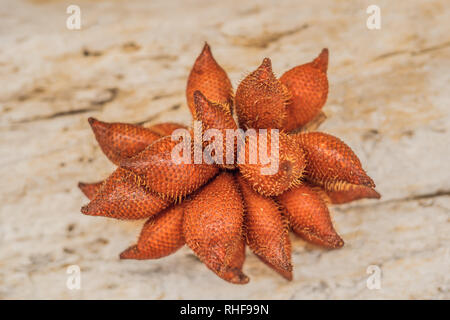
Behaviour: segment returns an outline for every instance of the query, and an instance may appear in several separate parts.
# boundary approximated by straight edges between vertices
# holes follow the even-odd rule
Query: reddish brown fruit
[[[253,138],[247,137],[245,145],[245,163],[238,164],[241,173],[253,188],[261,194],[267,196],[276,196],[287,190],[291,187],[297,184],[302,176],[305,165],[304,155],[302,150],[293,138],[283,133],[279,133],[279,139],[278,148],[274,145],[273,156],[271,156],[272,150],[271,136],[271,131],[267,130],[267,142],[262,139],[263,135],[258,134],[258,140],[257,149],[253,150],[254,142]],[[278,167],[276,171],[268,174],[263,174],[261,170],[263,168],[270,169],[272,164],[278,163]],[[270,163],[264,162],[264,158],[260,158],[260,152],[265,149],[260,146],[267,146],[267,159]],[[252,159],[252,154],[256,154],[258,158],[255,163]],[[259,141],[263,141],[261,145]]]
[[[301,185],[286,192],[277,198],[280,203],[285,207],[291,226],[294,232],[304,239],[312,243],[329,248],[338,248],[342,247],[344,243],[334,229],[332,223],[328,209],[326,205],[320,197],[310,188],[304,185]]]
[[[92,200],[97,193],[100,189],[104,181],[98,181],[100,182],[92,183],[87,183],[79,182],[78,185],[79,188],[83,193],[89,200]]]
[[[185,242],[184,240],[182,228],[183,214],[183,205],[176,205],[166,209],[157,215],[148,219],[142,229],[137,244],[130,247],[120,254],[120,259],[136,259],[140,260],[145,259],[156,259],[167,256],[173,253],[183,246]]]
[[[217,63],[212,54],[209,45],[205,43],[203,50],[196,60],[194,65],[189,75],[186,91],[187,102],[192,114],[195,118],[195,107],[193,93],[198,90],[202,92],[209,100],[226,106],[231,112],[230,108],[232,104],[232,85],[226,73],[221,66]]]
[[[87,205],[82,207],[81,211],[83,214],[95,216],[102,216],[119,219],[138,219],[147,218],[156,214],[168,206],[171,202],[163,199],[157,195],[150,192],[143,187],[137,184],[137,177],[132,173],[121,168],[117,168],[104,183],[92,201]]]
[[[277,79],[273,73],[270,59],[265,58],[259,68],[248,75],[239,85],[236,92],[235,100],[236,110],[238,117],[240,127],[247,128],[274,128],[281,129],[286,117],[286,106],[289,95],[284,85]]]
[[[187,129],[187,127],[181,124],[169,122],[165,122],[165,123],[156,124],[149,127],[147,128],[150,130],[154,132],[162,137],[167,136],[172,134],[172,132],[178,129]]]
[[[305,182],[306,185],[316,192],[327,205],[332,204],[343,204],[362,199],[380,199],[381,195],[374,189],[366,186],[344,183],[342,188],[346,190],[336,191],[328,191],[321,187]]]
[[[233,168],[234,164],[226,165],[227,152],[231,152],[235,160],[235,146],[234,141],[229,143],[229,147],[227,148],[226,129],[236,130],[237,126],[230,112],[222,105],[213,103],[207,99],[201,92],[197,91],[194,94],[194,99],[196,114],[196,120],[201,121],[203,131],[215,129],[220,131],[223,140],[222,147],[222,158],[215,154],[220,145],[215,147],[213,145],[216,138],[212,138],[205,143],[205,147],[209,149],[210,148],[215,150],[210,154],[215,158],[215,163],[220,164],[227,168]],[[207,139],[206,135],[203,139]]]
[[[186,243],[206,266],[213,271],[220,277],[228,281],[232,281],[235,283],[242,283],[247,277],[241,273],[243,271],[237,269],[233,262],[236,258],[236,253],[242,240],[243,210],[242,199],[234,178],[230,173],[224,172],[207,185],[192,197],[192,199],[186,202],[183,227]],[[230,278],[230,272],[235,275]]]
[[[223,279],[229,282],[237,284],[245,284],[249,282],[249,278],[242,272],[242,268],[245,260],[245,241],[242,236],[236,245],[236,250],[234,255],[230,262],[229,266],[224,271],[222,275]]]
[[[331,203],[336,204],[341,204],[346,203],[365,198],[372,199],[380,199],[381,195],[377,191],[372,188],[365,186],[359,185],[347,184],[343,186],[344,190],[338,191],[326,191],[327,195],[329,198]]]
[[[327,73],[329,57],[329,51],[327,48],[323,48],[321,52],[318,57],[317,57],[310,63],[313,67],[318,69],[325,73]]]
[[[363,185],[372,188],[376,187],[373,181],[364,171],[359,160],[350,147],[339,139],[328,134],[317,132],[303,133],[292,135],[299,144],[305,153],[307,165],[305,171],[305,175],[308,180],[314,184],[324,187],[327,191],[340,191],[345,190],[347,184]]]
[[[227,108],[223,105],[212,102],[205,97],[200,91],[194,91],[194,102],[196,113],[195,120],[198,120],[202,122],[203,128],[204,130],[211,129],[216,129],[224,131],[224,129],[237,129],[237,126],[231,114]]]
[[[160,138],[160,135],[146,128],[135,125],[123,123],[108,123],[99,121],[92,117],[88,119],[97,140],[103,152],[114,164],[119,165],[121,160],[131,157],[135,155],[144,149],[150,144]]]
[[[326,101],[328,92],[328,81],[326,73],[328,62],[328,50],[324,49],[320,55],[312,62],[295,67],[289,70],[283,74],[280,80],[287,88],[291,95],[291,98],[287,107],[287,116],[283,125],[284,130],[290,131],[306,124],[317,116]]]
[[[325,114],[321,111],[320,111],[318,115],[306,124],[299,129],[300,130],[295,130],[290,133],[301,132],[308,132],[317,131],[317,130],[320,126],[327,118]]]
[[[273,199],[262,196],[251,188],[242,176],[238,174],[238,180],[241,190],[244,202],[245,211],[244,222],[247,243],[251,250],[263,261],[288,280],[292,280],[291,247],[288,231],[288,224],[277,204]]]
[[[152,191],[157,193],[164,197],[168,197],[177,199],[191,193],[207,182],[218,173],[218,168],[216,165],[187,163],[176,163],[172,158],[172,151],[176,145],[184,142],[171,141],[172,136],[167,136],[160,139],[134,157],[126,159],[121,162],[120,166],[131,171],[140,177],[139,183],[144,185]],[[191,152],[191,162],[193,162],[192,151]]]

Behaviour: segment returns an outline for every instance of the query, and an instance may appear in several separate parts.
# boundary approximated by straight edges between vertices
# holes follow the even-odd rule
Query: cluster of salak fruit
[[[174,163],[171,159],[171,151],[176,143],[170,137],[173,130],[186,127],[173,123],[163,123],[147,127],[123,123],[105,123],[90,117],[89,122],[102,151],[118,167],[105,181],[91,184],[80,183],[79,188],[92,201],[81,209],[83,214],[121,219],[146,219],[137,243],[119,254],[121,259],[157,259],[173,253],[186,243],[203,263],[220,277],[229,282],[243,284],[250,280],[242,271],[246,245],[265,263],[287,279],[292,279],[291,247],[289,231],[314,244],[328,248],[341,248],[344,243],[333,227],[327,205],[344,203],[363,198],[380,198],[379,194],[374,190],[375,184],[362,168],[361,163],[350,147],[337,138],[325,133],[313,132],[325,117],[321,110],[328,95],[327,69],[328,65],[328,50],[324,49],[312,62],[294,67],[277,79],[272,71],[271,62],[267,57],[258,68],[243,79],[233,95],[231,83],[226,73],[213,58],[209,47],[206,43],[190,72],[186,92],[188,105],[195,120],[201,121],[204,128],[226,129],[251,128],[279,129],[279,171],[272,175],[264,175],[259,171],[265,164],[247,162],[223,165]],[[237,116],[237,124],[232,114]],[[248,138],[244,145],[247,149]]]

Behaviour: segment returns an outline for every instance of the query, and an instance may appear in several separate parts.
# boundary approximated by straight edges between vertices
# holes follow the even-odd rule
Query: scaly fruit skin
[[[166,209],[157,215],[148,219],[143,227],[137,244],[130,247],[120,254],[120,259],[136,259],[140,260],[147,259],[158,259],[169,255],[173,253],[183,246],[185,243],[182,230],[183,212],[183,205],[173,206]]]
[[[248,184],[242,176],[238,173],[237,177],[243,197],[245,210],[244,219],[244,224],[246,232],[246,241],[251,250],[264,262],[288,280],[292,280],[291,245],[289,237],[287,220],[283,215],[277,203],[272,199],[261,195],[255,191]]]
[[[237,129],[237,125],[228,109],[223,105],[213,102],[208,99],[199,91],[194,91],[194,103],[196,112],[195,120],[198,120],[202,122],[203,128],[204,130],[211,129],[216,129],[225,132],[224,128],[225,129]]]
[[[182,163],[177,164],[172,158],[172,151],[177,144],[183,142],[171,141],[172,136],[167,136],[160,139],[132,158],[124,159],[120,164],[121,167],[134,173],[140,177],[140,183],[146,186],[152,191],[164,197],[178,199],[193,192],[207,182],[218,173],[219,170],[217,166],[203,163],[199,164],[189,163],[190,164]],[[191,163],[193,158],[191,153]]]
[[[78,185],[79,188],[88,199],[91,200],[95,197],[96,194],[100,189],[104,182],[105,181],[98,181],[100,182],[90,183],[79,182]]]
[[[246,139],[245,148],[245,162],[238,165],[241,173],[253,188],[261,194],[267,196],[276,196],[287,190],[298,183],[302,176],[305,166],[304,154],[302,150],[291,136],[280,132],[279,137],[278,149],[274,149],[274,157],[271,157],[272,145],[272,134],[270,130],[267,131],[267,142],[263,141],[262,145],[267,147],[267,152],[269,164],[264,164],[264,160],[259,156],[262,150],[259,141],[263,135],[257,133],[258,139],[257,149],[253,150],[254,140],[250,137]],[[261,171],[262,168],[270,168],[270,163],[274,163],[278,160],[278,170],[274,173],[264,175]],[[252,163],[251,155],[256,153],[258,158],[256,163]],[[278,159],[273,158],[278,156]]]
[[[342,247],[344,243],[334,229],[332,223],[328,209],[326,205],[320,197],[310,188],[304,185],[302,185],[291,189],[276,198],[283,205],[286,210],[291,226],[294,232],[305,240],[317,245],[323,246],[329,248],[338,248]]]
[[[347,190],[348,184],[363,185],[372,188],[376,187],[373,181],[364,171],[359,160],[349,146],[339,139],[331,135],[319,132],[312,132],[308,133],[303,133],[292,135],[304,151],[306,156],[307,162],[305,173],[306,179],[314,184],[324,187],[327,191],[342,191]]]
[[[243,237],[241,237],[236,245],[236,249],[234,254],[230,261],[229,266],[224,270],[222,274],[222,278],[231,283],[240,284],[245,284],[249,282],[249,278],[242,271],[243,265],[245,261],[245,241]]]
[[[286,115],[286,106],[289,95],[285,86],[277,79],[273,73],[270,59],[265,58],[260,66],[253,72],[248,75],[239,85],[236,91],[235,100],[235,105],[240,127],[247,128],[271,128],[282,129]]]
[[[318,115],[326,101],[328,93],[328,81],[326,71],[328,64],[328,50],[324,49],[320,55],[312,62],[303,65],[297,66],[284,73],[280,79],[281,83],[283,83],[291,94],[290,100],[287,106],[287,114],[283,126],[285,130],[290,131],[302,126],[306,124]]]
[[[172,132],[178,129],[187,129],[187,127],[181,124],[173,122],[165,122],[152,125],[151,127],[145,128],[157,134],[156,136],[149,134],[146,142],[150,144],[158,139],[158,137],[164,137],[172,134]],[[84,194],[89,200],[92,200],[97,192],[99,191],[104,181],[100,181],[92,183],[79,182],[78,187]],[[136,148],[135,151],[139,151],[134,154],[132,150],[128,149],[129,153],[133,156],[140,152],[140,148]],[[109,139],[114,138],[114,133],[111,133]],[[116,126],[118,129],[124,126]],[[136,140],[138,141],[142,138],[138,138]],[[114,150],[110,153],[116,153]],[[132,140],[132,136],[128,137]],[[120,154],[120,150],[116,151]],[[102,123],[107,126],[107,123]],[[147,130],[145,130],[146,134],[147,136]],[[99,120],[93,120],[94,122]],[[141,141],[146,139],[145,137]],[[113,130],[114,132],[114,125]]]
[[[168,256],[186,243],[207,267],[223,279],[231,283],[246,284],[250,279],[241,271],[245,260],[246,244],[265,263],[288,280],[292,280],[291,244],[288,234],[290,230],[312,243],[329,248],[340,248],[344,243],[333,227],[327,205],[344,203],[363,198],[379,198],[372,180],[367,176],[354,152],[342,141],[330,135],[313,132],[326,117],[320,109],[326,100],[328,85],[326,74],[328,66],[328,50],[324,49],[314,61],[289,70],[279,80],[273,75],[270,59],[265,59],[259,68],[243,80],[236,93],[236,111],[241,129],[230,114],[233,101],[231,84],[226,74],[212,57],[209,46],[206,44],[191,71],[186,91],[189,106],[195,120],[193,129],[174,123],[157,124],[146,128],[126,123],[104,123],[91,118],[89,120],[102,150],[119,167],[106,181],[88,184],[80,183],[79,188],[92,201],[81,209],[83,213],[121,219],[134,219],[147,218],[137,242],[120,254],[121,259],[154,259]],[[218,158],[218,148],[209,143],[220,138],[219,132],[231,142],[235,164],[207,164]],[[213,129],[209,138],[198,140],[197,133],[204,133],[209,129]],[[198,121],[202,122],[203,130],[197,130]],[[177,133],[173,136],[175,129],[188,129]],[[280,139],[275,147],[272,137]],[[204,161],[200,164],[191,163],[200,161],[199,154]],[[280,129],[276,133],[269,129]]]
[[[245,280],[246,276],[232,263],[236,257],[236,252],[242,239],[243,211],[242,199],[238,187],[232,174],[223,172],[197,193],[192,196],[192,199],[186,201],[183,228],[186,243],[195,253],[203,263],[220,277],[228,281],[237,281],[237,283],[244,283],[239,279]]]
[[[366,186],[349,184],[344,186],[346,190],[336,191],[326,191],[328,197],[329,197],[331,204],[342,204],[346,203],[365,198],[372,199],[380,199],[381,195],[377,191],[372,188]]]
[[[204,137],[206,150],[212,151],[213,152],[208,152],[213,160],[223,168],[233,169],[235,167],[234,163],[227,165],[227,152],[230,152],[232,156],[236,159],[235,154],[235,143],[234,142],[227,143],[227,135],[226,133],[227,129],[233,130],[237,130],[237,125],[227,107],[210,101],[199,91],[194,91],[194,96],[195,112],[196,116],[195,120],[201,121]],[[205,133],[208,129],[211,134],[211,131],[218,130],[220,132],[223,141],[222,146],[222,157],[216,153],[217,149],[221,147],[215,145],[215,137],[208,137]],[[212,134],[216,134],[213,131]]]
[[[324,48],[321,52],[318,57],[317,57],[311,62],[310,63],[311,66],[320,70],[325,73],[327,73],[329,57],[329,52],[328,48]]]
[[[92,117],[88,119],[96,138],[103,152],[114,164],[119,165],[122,160],[133,156],[145,149],[148,145],[161,138],[160,135],[147,128],[135,125],[123,123],[108,123],[99,121]]]
[[[102,186],[90,203],[82,208],[81,211],[83,214],[95,216],[102,216],[119,219],[138,219],[147,218],[156,214],[169,205],[170,201],[163,199],[157,195],[150,192],[143,186],[137,185],[137,178],[134,174],[118,167],[111,175],[102,185]]]
[[[196,60],[194,65],[189,75],[186,91],[186,95],[189,108],[195,118],[195,107],[193,93],[198,90],[202,92],[210,101],[224,105],[231,111],[232,101],[233,103],[232,95],[233,91],[231,83],[226,73],[221,66],[217,63],[212,54],[209,45],[205,43],[203,50]]]
[[[166,122],[164,123],[156,124],[149,127],[147,128],[150,130],[154,132],[162,137],[170,135],[176,130],[179,129],[187,129],[187,127],[181,124],[170,122]]]

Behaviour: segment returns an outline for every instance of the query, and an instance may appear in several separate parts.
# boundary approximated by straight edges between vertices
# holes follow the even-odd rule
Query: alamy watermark
[[[370,275],[367,279],[366,281],[366,285],[369,290],[380,290],[381,288],[381,279],[382,275],[381,268],[377,265],[369,265],[366,270],[366,273]]]
[[[66,25],[67,29],[72,30],[80,30],[81,28],[81,10],[79,6],[77,5],[69,5],[66,10],[66,13],[71,15],[66,19]]]
[[[366,25],[369,30],[377,30],[381,29],[381,10],[379,6],[377,5],[371,5],[367,7],[366,12],[369,16],[366,21]]]
[[[80,290],[81,288],[81,270],[79,266],[77,265],[70,265],[69,267],[68,265],[66,272],[68,275],[66,282],[66,287],[70,290]]]

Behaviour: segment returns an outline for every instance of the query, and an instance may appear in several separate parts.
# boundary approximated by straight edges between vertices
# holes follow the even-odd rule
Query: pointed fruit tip
[[[279,274],[284,278],[290,281],[294,278],[292,273],[293,269],[292,263],[288,261],[285,260],[281,261],[280,260],[276,261],[270,261],[270,262],[265,258],[261,256],[258,257],[266,264]]]
[[[264,58],[259,68],[258,69],[262,68],[270,70],[272,70],[272,64],[270,58],[266,58],[268,57]]]
[[[291,281],[293,280],[293,275],[292,271],[283,271],[285,272],[280,272],[280,273],[286,280]]]
[[[206,40],[204,43],[204,45],[202,51],[203,52],[210,52],[210,46]]]
[[[254,79],[254,80],[263,81],[267,80],[273,77],[273,74],[271,60],[268,58],[264,58],[264,59],[259,67],[251,74]]]
[[[208,61],[211,59],[212,55],[211,49],[208,43],[205,41],[204,45],[200,54],[199,55],[197,59],[197,61],[206,61],[204,60],[205,58],[207,62]]]
[[[248,276],[244,274],[241,270],[233,268],[233,269],[227,271],[223,274],[222,278],[227,281],[234,284],[247,284],[249,281],[250,280]]]
[[[311,62],[313,63],[311,63],[313,67],[317,68],[325,73],[326,73],[328,68],[329,52],[328,48],[323,48],[319,55]]]
[[[374,189],[372,187],[371,197],[375,199],[379,199],[381,198],[381,194]]]
[[[290,281],[292,281],[293,277],[293,267],[291,263],[290,263],[287,262],[280,265],[275,270],[287,280]]]
[[[319,58],[322,62],[322,63],[327,65],[328,64],[329,56],[329,52],[328,48],[323,48],[319,55],[318,56],[318,60]]]
[[[245,284],[249,283],[249,277],[242,273],[241,274],[234,277],[230,282],[234,283],[235,284]]]
[[[372,178],[371,178],[366,174],[361,176],[361,184],[367,187],[371,188],[375,188],[376,186]]]
[[[93,117],[89,117],[88,120],[88,121],[91,126],[97,122],[99,121],[97,119]]]
[[[133,245],[125,250],[121,253],[120,252],[119,258],[122,259],[134,259],[138,250],[137,245]]]
[[[374,199],[379,199],[381,198],[381,194],[377,192],[374,188],[375,187],[364,186],[360,188],[364,191],[363,198]]]
[[[94,216],[98,216],[98,214],[96,212],[96,208],[95,210],[96,205],[92,206],[92,202],[93,204],[92,200],[89,204],[85,205],[81,208],[81,213],[85,215]]]
[[[328,239],[327,240],[328,245],[329,243],[330,248],[334,249],[338,249],[344,246],[344,242],[340,236],[336,234],[337,235],[333,235]]]
[[[88,205],[83,205],[85,206],[82,206],[80,211],[82,211],[80,212],[86,215],[88,215],[89,210]]]
[[[240,273],[237,278],[238,282],[236,282],[234,283],[241,284],[245,284],[249,283],[250,280],[248,276],[247,277],[244,273]]]
[[[105,129],[109,127],[109,124],[105,122],[103,122],[93,117],[89,117],[88,120],[89,123],[94,132],[99,129]]]

